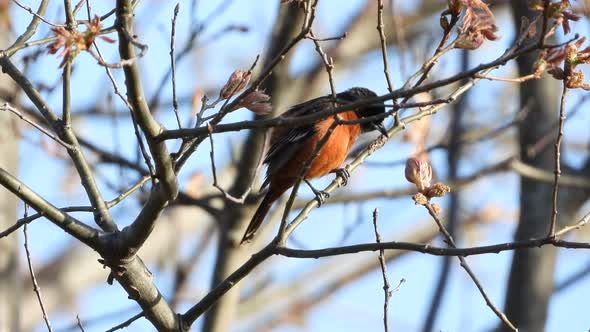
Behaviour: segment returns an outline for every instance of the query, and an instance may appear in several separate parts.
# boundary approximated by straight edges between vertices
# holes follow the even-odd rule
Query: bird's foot
[[[322,190],[319,190],[312,186],[310,182],[307,180],[305,180],[305,181],[316,197],[314,198],[316,199],[318,203],[318,207],[320,207],[330,196],[330,194]]]
[[[350,173],[346,167],[342,167],[344,168],[337,168],[331,171],[331,173],[335,173],[336,175],[342,179],[342,186],[346,186],[351,175],[350,174]]]

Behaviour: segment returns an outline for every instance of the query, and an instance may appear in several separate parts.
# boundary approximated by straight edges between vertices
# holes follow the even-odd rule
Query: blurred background
[[[411,200],[412,189],[403,176],[403,164],[410,155],[431,161],[437,179],[451,185],[453,193],[435,201],[442,206],[444,218],[459,247],[479,246],[545,236],[550,219],[552,183],[529,177],[518,165],[530,165],[553,177],[553,152],[561,82],[545,77],[525,84],[481,81],[461,98],[434,115],[412,123],[354,172],[347,186],[337,190],[323,207],[314,210],[290,238],[289,247],[310,249],[373,242],[372,210],[379,209],[379,229],[384,241],[404,241],[446,246],[426,211]],[[194,331],[378,331],[383,329],[383,281],[376,253],[370,252],[314,260],[273,257],[254,270],[205,317],[195,322]],[[155,284],[180,313],[192,306],[219,280],[230,274],[275,234],[278,212],[250,249],[227,247],[227,237],[234,232],[250,217],[257,202],[240,205],[223,200],[213,186],[209,144],[202,144],[179,175],[182,197],[167,208],[139,254],[153,273]],[[180,118],[185,126],[191,125],[204,95],[214,100],[232,72],[237,69],[247,70],[259,54],[263,64],[299,31],[302,14],[294,2],[234,0],[181,1],[176,30],[176,76]],[[590,259],[585,251],[547,247],[474,256],[466,258],[494,303],[525,331],[587,331],[590,327],[586,304],[590,294]],[[42,217],[28,226],[31,256],[54,331],[77,331],[76,314],[87,331],[105,331],[141,311],[119,286],[105,283],[109,272],[96,262],[99,256]],[[390,329],[397,331],[488,331],[502,327],[454,256],[447,258],[402,251],[387,251],[388,276],[393,286],[405,279],[391,298],[389,308]],[[127,107],[116,94],[104,69],[85,51],[74,59],[71,87],[73,127],[82,141],[104,198],[110,201],[146,174]],[[377,0],[320,0],[313,29],[317,38],[337,37],[346,32],[345,38],[320,43],[333,61],[336,91],[356,86],[366,86],[381,95],[387,93],[377,23]],[[71,161],[60,146],[7,111],[0,113],[0,165],[58,207],[89,205]],[[386,1],[384,15],[390,69],[395,89],[400,87],[433,53],[442,35],[438,17],[448,4],[446,0]],[[135,34],[150,48],[139,61],[144,89],[153,113],[165,127],[175,129],[170,74],[170,31],[175,2],[144,0],[136,6]],[[46,329],[29,279],[21,231],[0,240],[0,331],[41,331]],[[274,116],[284,112],[292,104],[330,93],[324,66],[311,40],[303,40],[275,70],[263,87],[271,96]],[[532,15],[525,1],[497,1],[489,1],[502,39],[486,42],[477,51],[452,50],[438,62],[427,80],[433,81],[498,58],[513,43],[521,15]],[[215,135],[215,158],[220,185],[240,195],[251,180],[245,156],[260,153],[264,136],[258,131],[243,130]],[[588,177],[588,93],[572,89],[569,95],[563,147],[564,175]],[[58,114],[62,101],[61,58],[47,54],[46,43],[23,48],[13,58]],[[588,185],[560,186],[559,227],[572,224],[588,212]],[[32,15],[9,0],[0,0],[0,49],[4,48],[26,29]],[[149,184],[111,209],[119,228],[129,225],[140,210],[149,189]],[[5,189],[0,189],[0,232],[23,216],[23,204]],[[0,75],[0,97],[32,115],[37,111],[8,75]],[[536,54],[515,60],[492,72],[492,76],[513,77],[530,73]],[[589,30],[586,1],[572,1],[573,11],[583,17],[571,26],[575,34],[587,35]],[[64,23],[63,2],[51,1],[44,17],[50,22]],[[108,63],[119,62],[117,45],[97,41]],[[456,85],[416,96],[415,101],[425,101],[446,96]],[[114,7],[110,2],[89,0],[93,13],[103,15]],[[251,119],[254,115],[244,108],[225,117],[224,123]],[[140,319],[125,328],[129,331],[148,331],[154,329],[146,319]],[[53,36],[49,25],[41,23],[31,42]],[[314,194],[302,185],[295,206],[301,208]],[[588,241],[587,228],[567,234],[571,240]],[[72,215],[92,225],[92,214],[79,212]],[[119,86],[124,89],[122,69],[112,69]],[[334,177],[327,176],[312,183],[323,189]],[[356,153],[377,135],[367,135],[357,145]],[[169,140],[171,152],[179,148],[180,140]],[[22,5],[37,9],[37,1],[23,0]],[[253,191],[257,192],[263,172],[258,172]],[[567,40],[560,28],[554,42]],[[103,22],[103,28],[114,24],[113,15]],[[85,8],[77,18],[87,19]],[[504,162],[515,157],[521,164]]]

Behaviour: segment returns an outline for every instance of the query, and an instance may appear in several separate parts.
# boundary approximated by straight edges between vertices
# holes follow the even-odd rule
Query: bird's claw
[[[336,174],[336,175],[342,179],[342,186],[346,186],[351,175],[347,168],[337,168],[331,171],[331,172]]]
[[[318,203],[318,207],[319,207],[326,202],[325,201],[330,197],[330,194],[322,190],[318,190],[313,193],[316,195],[315,199]]]
[[[318,207],[320,207],[330,196],[331,195],[327,192],[322,190],[319,190],[312,186],[310,182],[306,180],[305,181],[308,185],[312,191],[315,195],[315,198],[318,203]]]

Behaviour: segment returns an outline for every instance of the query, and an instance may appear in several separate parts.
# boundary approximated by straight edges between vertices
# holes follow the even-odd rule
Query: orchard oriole
[[[274,202],[286,191],[295,184],[302,171],[306,161],[310,158],[318,143],[324,136],[334,122],[334,116],[329,116],[312,124],[293,127],[274,127],[270,140],[270,147],[263,162],[268,165],[266,177],[261,189],[270,186],[260,205],[256,211],[240,243],[250,242]],[[331,172],[344,172],[339,167],[343,163],[356,140],[361,133],[377,130],[387,136],[387,132],[383,125],[383,119],[376,119],[369,122],[354,124],[338,124],[312,161],[304,177],[306,182],[310,179],[323,176]],[[280,116],[287,118],[295,118],[330,109],[332,105],[341,106],[360,100],[377,96],[374,92],[365,88],[355,87],[337,94],[335,102],[331,95],[320,97],[294,106]],[[384,104],[380,103],[345,112],[338,114],[342,120],[356,120],[381,114],[385,112]],[[320,193],[311,187],[315,194]]]

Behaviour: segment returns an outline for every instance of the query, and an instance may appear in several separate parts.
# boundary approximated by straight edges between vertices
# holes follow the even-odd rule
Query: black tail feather
[[[267,193],[263,200],[259,206],[251,220],[241,241],[240,244],[249,243],[264,220],[270,209],[274,201],[273,197],[272,197]]]

